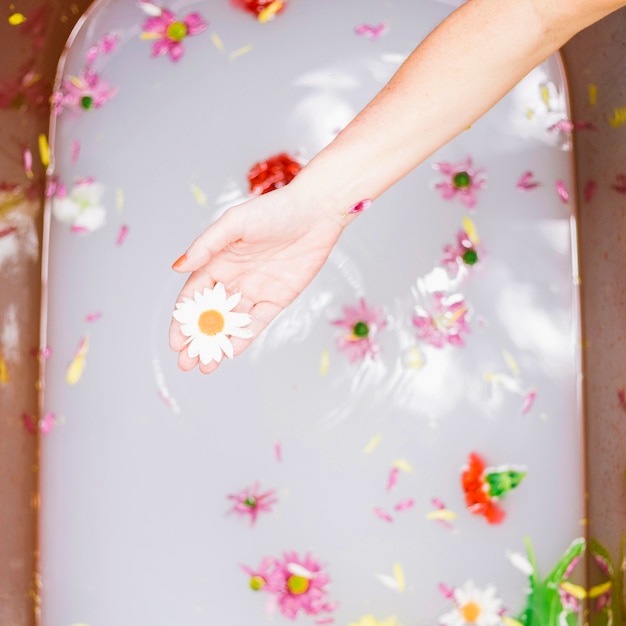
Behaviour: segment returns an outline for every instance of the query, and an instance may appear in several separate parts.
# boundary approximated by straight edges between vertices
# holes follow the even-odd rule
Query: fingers
[[[172,264],[172,269],[181,273],[194,271],[208,263],[211,257],[217,254],[231,243],[241,238],[243,234],[240,227],[241,223],[232,207],[227,211],[198,237],[194,240],[185,253]]]

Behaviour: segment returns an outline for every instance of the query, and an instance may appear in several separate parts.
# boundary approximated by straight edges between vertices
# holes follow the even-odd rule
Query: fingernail
[[[173,263],[171,267],[174,269],[178,269],[184,264],[187,259],[187,255],[183,254]]]

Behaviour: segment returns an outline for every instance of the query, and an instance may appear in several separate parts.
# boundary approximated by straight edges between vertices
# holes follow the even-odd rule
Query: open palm
[[[194,294],[221,281],[229,295],[239,292],[242,296],[236,312],[248,313],[252,318],[249,327],[253,334],[252,339],[231,338],[235,355],[241,353],[285,307],[297,297],[322,267],[342,231],[340,224],[315,206],[305,206],[287,186],[231,208],[197,238],[186,252],[184,260],[174,268],[178,271],[191,273],[177,299],[193,298]],[[198,365],[202,373],[210,373],[218,367],[218,362],[200,363],[198,357],[191,357],[186,349],[188,338],[181,331],[181,324],[173,319],[170,329],[170,347],[179,352],[178,363],[181,369],[187,371]]]

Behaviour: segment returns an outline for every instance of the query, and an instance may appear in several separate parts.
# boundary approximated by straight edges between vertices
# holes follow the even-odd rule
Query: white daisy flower
[[[189,338],[186,343],[189,356],[194,357],[198,356],[201,362],[206,365],[213,361],[220,362],[224,353],[229,358],[233,358],[233,347],[229,337],[251,338],[253,334],[249,329],[242,328],[250,323],[251,318],[248,314],[232,312],[233,308],[238,304],[241,298],[241,294],[237,293],[227,298],[223,283],[217,283],[213,289],[207,288],[201,293],[195,292],[193,299],[185,298],[176,304],[176,309],[173,314],[174,319],[181,323],[181,332]]]
[[[80,232],[91,232],[102,227],[106,220],[106,209],[100,203],[104,190],[103,186],[88,177],[77,182],[68,195],[61,197],[54,197],[52,206],[53,214],[58,220],[71,224],[71,229]]]
[[[499,626],[503,624],[501,613],[502,603],[500,599],[496,597],[496,588],[490,585],[484,590],[476,588],[470,579],[463,587],[454,589],[453,598],[457,606],[454,610],[440,617],[441,626]]]

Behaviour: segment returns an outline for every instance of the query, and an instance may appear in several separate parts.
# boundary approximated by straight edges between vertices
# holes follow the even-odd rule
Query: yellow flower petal
[[[77,352],[69,366],[66,373],[66,380],[68,384],[73,385],[79,382],[83,374],[86,363],[86,357],[89,347],[89,342],[87,337],[84,337],[81,341]]]
[[[607,581],[607,582],[594,586],[589,590],[588,595],[589,598],[596,598],[602,595],[607,592],[611,589],[612,585],[611,581]]]
[[[8,21],[10,25],[15,26],[19,25],[25,22],[27,18],[24,15],[20,13],[13,13],[8,17]]]
[[[211,39],[216,48],[221,52],[225,51],[224,50],[224,46],[222,41],[220,37],[215,33],[211,33]]]
[[[207,203],[207,197],[205,193],[201,190],[202,189],[193,183],[190,188],[196,202],[201,206],[205,206]]]
[[[597,86],[594,84],[589,84],[588,89],[588,93],[589,103],[591,106],[595,106],[597,102]]]
[[[372,437],[372,438],[366,446],[363,451],[364,454],[368,454],[372,452],[380,442],[382,437],[380,434],[376,434],[376,435]]]
[[[451,510],[447,509],[438,509],[430,512],[426,514],[426,519],[433,520],[449,521],[457,518],[457,514]]]
[[[395,581],[396,581],[397,589],[400,592],[404,591],[406,584],[404,572],[402,565],[399,563],[395,563],[393,567],[393,573]]]
[[[413,472],[413,468],[412,467],[406,460],[402,459],[398,459],[393,463],[393,467],[397,468],[408,473],[412,473]]]
[[[247,44],[231,53],[229,56],[230,59],[234,59],[247,53],[252,50],[253,46],[251,44]]]
[[[582,587],[574,584],[568,581],[564,581],[559,585],[562,589],[573,596],[577,599],[582,600],[586,598],[587,594],[586,590]]]
[[[323,377],[328,373],[329,369],[330,361],[330,354],[328,348],[322,351],[320,363],[320,373]]]
[[[3,358],[2,354],[0,352],[0,384],[4,385],[8,384],[9,380],[8,370],[7,365]]]
[[[503,351],[503,356],[506,363],[513,375],[517,376],[520,372],[519,366],[512,355],[507,351]]]
[[[259,13],[257,18],[259,22],[264,23],[268,21],[274,17],[278,11],[282,8],[284,4],[282,0],[276,0],[270,4],[266,7]]]
[[[475,245],[479,245],[479,238],[476,227],[473,221],[467,216],[463,216],[463,225],[464,229],[468,236],[471,242]]]
[[[39,134],[38,141],[39,151],[41,163],[46,167],[50,164],[50,151],[46,135],[42,133],[43,134]]]

